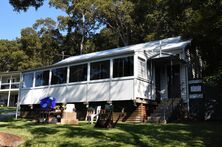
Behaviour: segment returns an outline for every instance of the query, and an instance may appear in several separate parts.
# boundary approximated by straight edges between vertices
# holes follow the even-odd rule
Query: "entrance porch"
[[[151,79],[151,83],[153,87],[152,89],[153,93],[153,98],[157,103],[156,107],[148,118],[149,123],[150,122],[162,122],[169,121],[175,119],[180,119],[181,115],[185,115],[184,114],[180,114],[182,109],[186,108],[188,105],[188,83],[187,66],[186,62],[182,60],[177,56],[167,56],[169,57],[154,58],[148,61],[148,66],[152,72]]]
[[[187,67],[186,63],[182,60],[180,60],[178,56],[171,56],[169,57],[155,58],[148,61],[148,66],[152,72],[151,79],[153,95],[153,99],[154,99],[158,102],[159,102],[164,99],[176,98],[180,98],[185,102],[187,102],[188,94],[188,82]]]

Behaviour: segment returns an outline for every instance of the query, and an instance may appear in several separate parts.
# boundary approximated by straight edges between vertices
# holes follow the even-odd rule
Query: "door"
[[[167,67],[168,87],[168,98],[177,98],[181,97],[180,81],[180,65],[170,65]]]
[[[155,85],[156,89],[155,87],[156,93],[156,101],[159,103],[161,99],[160,88],[161,84],[160,86],[161,83],[160,78],[161,67],[157,65],[155,67]]]

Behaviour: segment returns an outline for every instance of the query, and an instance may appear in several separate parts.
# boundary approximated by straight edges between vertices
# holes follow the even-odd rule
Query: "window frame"
[[[30,89],[34,87],[35,76],[35,72],[25,72],[27,73],[23,73],[22,76],[22,86],[21,84],[22,89]],[[26,75],[27,74],[32,74],[32,86],[30,87],[24,87],[24,81],[25,83],[24,79],[24,75]]]
[[[88,81],[90,82],[95,81],[99,81],[111,79],[111,73],[110,72],[112,67],[111,66],[111,62],[112,58],[106,58],[108,59],[97,60],[90,62],[89,63],[90,67],[89,71],[88,75],[89,73],[89,80]],[[105,61],[109,61],[109,70],[108,74],[109,72],[109,77],[105,78],[93,79],[91,79],[91,75],[92,65],[94,63],[100,62],[104,62]]]
[[[67,78],[68,78],[68,82],[69,84],[78,83],[82,83],[83,81],[83,83],[88,81],[88,73],[89,75],[88,70],[88,62],[84,62],[84,63],[75,64],[71,65],[68,66],[69,70],[68,76],[69,75]],[[82,65],[86,65],[86,80],[76,81],[72,82],[70,81],[71,77],[71,67],[80,66]]]
[[[138,63],[137,69],[138,67],[137,71],[138,69],[138,78],[147,80],[148,76],[147,73],[148,75],[147,63],[145,59],[141,57],[138,56],[137,65]],[[144,66],[140,66],[140,65],[143,61]],[[144,67],[143,70],[143,74],[142,72],[142,68],[139,67]]]
[[[50,86],[63,85],[68,83],[67,79],[68,81],[68,70],[69,66],[60,66],[53,68],[49,69],[50,71],[50,75],[49,80],[50,78],[49,84]],[[66,75],[65,73],[66,79],[64,80],[65,82],[64,83],[60,83],[52,84],[53,74],[53,70],[60,69],[62,68],[66,68]]]
[[[134,62],[135,64],[135,55],[131,54],[128,54],[130,55],[121,56],[113,58],[112,59],[112,78],[115,79],[119,79],[123,78],[121,79],[129,77],[134,77],[135,75],[135,67],[136,69]],[[115,69],[114,64],[114,60],[116,59],[129,58],[127,57],[132,57],[133,58],[133,62],[132,63],[133,66],[132,73],[133,71],[132,75],[128,76],[120,76],[114,77],[114,67]]]
[[[50,74],[51,70],[50,72],[51,69],[43,69],[45,70],[41,70],[35,71],[34,77],[35,81],[34,86],[35,88],[42,87],[46,87],[50,85]],[[37,78],[36,80],[36,74],[39,72],[46,72],[44,71],[48,71],[48,83],[49,84],[45,85],[36,86],[36,82]]]

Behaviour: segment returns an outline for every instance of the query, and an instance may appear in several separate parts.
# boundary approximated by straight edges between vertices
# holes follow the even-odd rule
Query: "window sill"
[[[129,80],[134,79],[134,76],[130,76],[126,77],[120,77],[112,78],[111,81],[125,80]]]
[[[144,82],[150,83],[150,80],[139,77],[136,79]]]

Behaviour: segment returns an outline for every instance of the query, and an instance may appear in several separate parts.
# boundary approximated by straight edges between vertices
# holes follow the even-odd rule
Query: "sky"
[[[61,15],[65,15],[65,13],[60,10],[58,10],[49,6],[47,1],[45,1],[44,5],[41,7],[36,11],[35,8],[31,7],[25,12],[22,11],[20,12],[13,11],[13,7],[9,4],[9,0],[0,0],[0,39],[4,39],[13,40],[20,36],[21,29],[28,27],[32,27],[32,26],[35,22],[38,19],[45,18],[49,17],[55,20],[56,20],[57,16]]]

